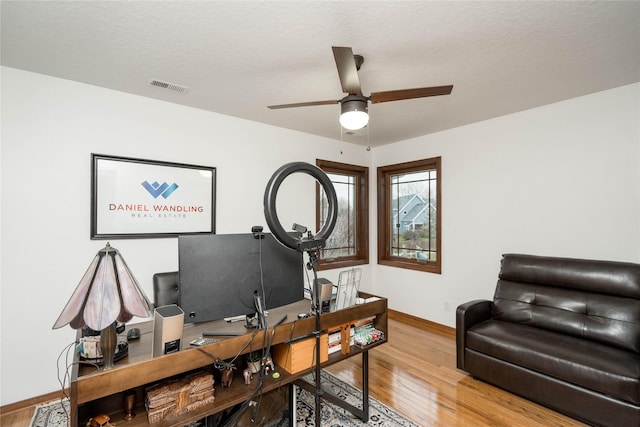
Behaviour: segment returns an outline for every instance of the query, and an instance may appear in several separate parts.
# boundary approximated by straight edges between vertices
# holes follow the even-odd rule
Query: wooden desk
[[[75,355],[71,381],[71,427],[83,426],[93,416],[104,413],[111,417],[111,422],[121,427],[149,426],[144,403],[144,388],[161,380],[213,365],[216,359],[227,360],[239,354],[261,349],[270,338],[273,346],[313,333],[316,328],[316,320],[313,316],[299,320],[298,313],[309,313],[310,303],[307,299],[289,305],[269,310],[268,324],[273,324],[286,315],[287,319],[275,328],[269,328],[265,331],[246,330],[242,322],[228,323],[223,320],[185,325],[183,334],[181,351],[158,357],[152,357],[152,321],[132,325],[141,330],[141,339],[129,343],[129,355],[115,364],[115,368],[105,371],[99,371],[93,366],[79,365],[79,355]],[[320,322],[323,333],[335,327],[352,321],[375,316],[374,326],[385,333],[384,339],[364,348],[352,346],[349,354],[344,355],[339,352],[330,355],[328,361],[321,366],[326,366],[359,354],[363,356],[363,381],[367,379],[367,353],[369,349],[386,342],[388,330],[387,325],[387,298],[381,298],[376,301],[321,315]],[[215,384],[215,402],[190,413],[153,423],[154,427],[181,426],[232,407],[248,399],[254,388],[244,384],[241,370],[236,375],[231,387],[223,388],[220,383]],[[292,383],[313,370],[313,367],[295,374],[290,374],[279,366],[275,368],[281,377],[266,376],[263,381],[262,392],[267,392]],[[188,343],[208,331],[246,332],[244,336],[220,337],[218,342],[199,347],[192,347]],[[123,400],[124,391],[135,389],[137,396],[136,418],[129,421],[124,421]],[[368,391],[365,383],[362,396],[368,398]],[[371,297],[372,295],[361,293],[361,297]],[[125,336],[119,336],[119,341],[126,340]]]

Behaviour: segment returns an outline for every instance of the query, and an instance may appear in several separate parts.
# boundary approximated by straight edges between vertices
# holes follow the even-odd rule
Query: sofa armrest
[[[488,300],[473,300],[458,306],[456,312],[456,336],[457,366],[458,369],[464,369],[464,350],[466,346],[466,331],[474,325],[491,318],[492,305],[492,301]]]

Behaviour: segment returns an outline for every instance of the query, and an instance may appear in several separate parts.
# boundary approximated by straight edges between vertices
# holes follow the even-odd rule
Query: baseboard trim
[[[388,318],[416,327],[420,329],[439,334],[447,337],[451,337],[455,338],[455,328],[450,327],[415,316],[405,313],[397,311],[392,309],[388,309]]]
[[[39,404],[62,398],[68,396],[69,390],[65,389],[64,393],[60,390],[52,392],[42,395],[30,398],[24,400],[1,406],[0,409],[0,414],[5,414],[16,411],[24,409],[30,407],[34,407]]]

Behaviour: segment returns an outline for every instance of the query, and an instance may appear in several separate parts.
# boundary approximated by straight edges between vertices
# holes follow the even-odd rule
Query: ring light
[[[264,198],[264,208],[265,218],[270,230],[275,238],[286,247],[302,252],[305,251],[313,251],[324,247],[327,239],[334,229],[337,218],[337,198],[334,187],[329,178],[321,169],[313,165],[302,162],[293,162],[284,165],[274,172],[266,187]],[[285,231],[278,218],[276,206],[276,199],[279,188],[286,177],[295,172],[302,172],[312,176],[319,182],[328,198],[328,209],[327,218],[321,230],[314,236],[302,236],[299,240]]]
[[[302,252],[307,251],[309,259],[307,268],[312,269],[314,274],[312,299],[314,300],[312,309],[315,314],[316,329],[315,334],[315,360],[316,388],[315,393],[316,425],[320,425],[321,385],[320,379],[321,375],[321,368],[320,361],[321,355],[320,346],[321,326],[320,319],[319,282],[317,276],[317,267],[318,257],[317,250],[324,247],[327,239],[334,229],[337,218],[337,198],[334,187],[327,175],[319,168],[310,164],[302,162],[294,162],[283,165],[273,174],[266,187],[264,198],[264,208],[265,218],[273,236],[286,247]],[[328,208],[327,217],[321,230],[314,236],[309,232],[298,239],[287,233],[282,226],[278,218],[276,207],[276,197],[279,188],[284,179],[294,172],[303,172],[312,176],[321,184],[328,199]]]

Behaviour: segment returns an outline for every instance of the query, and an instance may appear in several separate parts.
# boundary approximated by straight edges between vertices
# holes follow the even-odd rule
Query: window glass
[[[352,256],[356,255],[356,209],[355,202],[356,194],[355,183],[356,177],[347,175],[332,173],[327,173],[328,176],[334,185],[338,201],[338,214],[335,228],[328,240],[326,246],[322,251],[321,258],[330,259]],[[326,218],[328,206],[326,195],[321,187],[321,218]]]
[[[322,160],[317,160],[316,164],[327,174],[334,186],[338,201],[336,226],[327,240],[325,248],[320,251],[318,269],[338,268],[368,263],[368,168],[360,166]],[[317,217],[317,230],[321,228],[327,216],[328,202],[322,186],[318,186]]]
[[[439,273],[441,268],[440,215],[439,201],[440,197],[440,182],[439,178],[440,158],[434,158],[387,166],[378,168],[378,230],[379,236],[378,259],[379,263],[404,268],[408,268]]]

